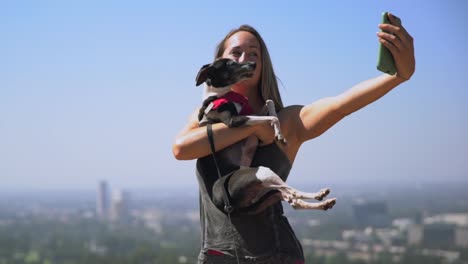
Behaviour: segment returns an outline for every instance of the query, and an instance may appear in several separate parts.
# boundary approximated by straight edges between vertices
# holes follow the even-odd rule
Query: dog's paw
[[[322,204],[320,206],[321,209],[325,211],[330,209],[333,208],[333,207],[336,203],[336,198],[331,198],[333,199],[327,199],[326,201],[322,202]]]
[[[268,117],[269,119],[271,118],[270,122],[270,125],[274,127],[275,127],[275,126],[279,128],[280,127],[280,123],[278,118],[274,116]]]
[[[318,192],[316,197],[314,197],[316,200],[321,201],[330,193],[330,189],[329,188],[326,188],[322,189]]]
[[[276,140],[281,143],[283,144],[287,144],[287,141],[281,133],[276,133],[275,137],[275,141]]]

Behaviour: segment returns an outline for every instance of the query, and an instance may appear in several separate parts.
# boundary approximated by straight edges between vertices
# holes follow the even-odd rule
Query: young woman
[[[254,61],[257,66],[253,77],[232,87],[233,90],[247,97],[250,105],[257,114],[262,109],[267,99],[273,100],[276,106],[283,134],[289,144],[274,143],[274,129],[268,124],[236,128],[230,128],[221,123],[212,125],[216,151],[223,151],[227,146],[231,147],[254,135],[263,144],[258,148],[251,167],[262,166],[268,167],[274,171],[285,181],[301,145],[306,141],[319,136],[346,116],[375,101],[403,82],[409,80],[415,70],[413,39],[390,13],[390,24],[380,24],[379,28],[391,33],[377,32],[378,41],[391,50],[398,72],[394,75],[385,74],[360,83],[339,95],[322,99],[305,106],[297,105],[283,107],[275,75],[267,48],[260,34],[252,27],[245,25],[228,33],[218,46],[215,54],[215,58],[230,58],[239,62]],[[197,159],[197,176],[200,187],[200,211],[202,235],[202,247],[198,263],[296,263],[304,263],[302,247],[284,215],[281,203],[276,204],[259,214],[232,217],[230,223],[227,215],[215,207],[211,200],[211,190],[213,183],[219,178],[212,160],[206,129],[198,126],[198,108],[193,114],[188,123],[176,138],[173,148],[173,153],[176,159],[183,160]],[[224,175],[236,168],[231,164],[221,164],[221,174]]]

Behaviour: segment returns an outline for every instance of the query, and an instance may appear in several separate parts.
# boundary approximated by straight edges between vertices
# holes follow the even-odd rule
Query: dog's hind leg
[[[299,191],[294,189],[290,187],[293,191],[296,198],[301,199],[314,199],[320,201],[321,201],[330,193],[330,189],[328,188],[321,189],[321,190],[315,193],[311,193]]]
[[[307,209],[324,210],[324,211],[332,208],[336,203],[336,198],[332,198],[321,202],[315,203],[306,202],[300,199],[294,199],[290,201],[288,201],[293,208],[296,209]]]
[[[286,196],[291,196],[292,198],[307,199],[315,199],[320,201],[330,193],[330,189],[328,188],[321,189],[320,191],[313,193],[303,192],[295,189],[286,184],[279,176],[270,169],[266,167],[260,166],[256,174],[257,178],[261,180],[262,184],[265,188],[276,188]]]
[[[275,187],[283,193],[284,193],[290,196],[294,199],[314,199],[318,201],[322,201],[330,192],[330,189],[328,188],[321,189],[320,191],[312,193],[299,191],[285,184],[284,185],[280,185],[274,186],[276,185],[271,185],[269,186]]]

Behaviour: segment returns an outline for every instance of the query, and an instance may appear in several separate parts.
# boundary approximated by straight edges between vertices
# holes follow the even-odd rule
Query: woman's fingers
[[[403,45],[411,44],[413,39],[402,25],[399,19],[398,21],[393,14],[389,13],[388,16],[390,20],[391,24],[380,24],[379,27],[382,30],[395,36],[399,39],[400,39]]]
[[[395,17],[391,14],[388,14],[391,24],[380,24],[379,27],[382,31],[377,33],[378,39],[380,43],[389,49],[392,54],[394,58],[397,69],[397,74],[404,79],[409,79],[413,74],[415,70],[414,46],[412,37]]]
[[[399,38],[394,35],[388,33],[382,32],[378,32],[377,35],[379,38],[379,40],[383,45],[392,50],[401,50],[403,45],[403,44]]]
[[[396,36],[403,40],[407,40],[409,36],[410,37],[411,37],[408,33],[404,27],[401,23],[401,20],[397,19],[393,14],[389,13],[388,12],[388,16],[392,25],[391,25],[394,31],[393,32]]]

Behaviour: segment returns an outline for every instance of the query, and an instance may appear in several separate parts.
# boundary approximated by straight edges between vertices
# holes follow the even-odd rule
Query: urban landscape
[[[111,182],[100,181],[94,190],[77,192],[33,192],[27,193],[3,192],[0,196],[0,264],[29,263],[47,264],[68,263],[195,263],[200,249],[200,233],[198,203],[198,193],[194,190],[171,190],[162,188],[158,191],[124,190],[111,188]],[[365,188],[357,191],[353,186],[336,188],[337,205],[331,211],[295,211],[285,204],[285,213],[303,246],[307,263],[468,263],[468,194],[461,184],[446,184],[387,186],[380,188]]]

